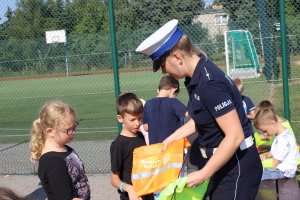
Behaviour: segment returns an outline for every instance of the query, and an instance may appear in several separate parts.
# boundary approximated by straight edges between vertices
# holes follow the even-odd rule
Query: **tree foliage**
[[[70,64],[74,66],[87,66],[88,69],[96,67],[109,66],[111,61],[108,57],[110,50],[110,35],[108,3],[109,0],[17,0],[17,8],[14,10],[8,8],[5,15],[7,19],[4,23],[0,24],[0,71],[20,71],[25,70],[40,69],[43,65],[47,66],[47,70],[52,69],[54,70],[64,65],[64,56],[67,52],[70,59]],[[125,54],[134,50],[141,40],[150,34],[163,24],[170,20],[175,18],[179,20],[180,26],[191,38],[193,42],[200,44],[206,41],[206,45],[214,41],[209,38],[207,29],[203,28],[201,24],[193,24],[193,19],[195,15],[205,8],[204,0],[145,0],[141,1],[135,0],[114,0],[115,25],[117,38],[118,50]],[[259,36],[258,27],[258,14],[256,9],[254,9],[256,0],[244,1],[246,0],[214,0],[223,4],[226,11],[231,14],[231,19],[230,28],[236,28],[249,29],[255,36]],[[296,27],[300,28],[299,21],[299,7],[296,0],[291,0],[286,3],[286,8],[288,24],[294,24],[289,29],[291,33],[297,34]],[[45,31],[60,29],[65,29],[67,33],[67,45],[61,44],[54,46],[45,44]],[[279,17],[278,4],[279,0],[264,0],[267,7],[273,9],[267,9],[267,14],[274,22],[278,22]],[[297,39],[291,42],[294,50],[300,47],[299,37],[294,37]],[[204,47],[214,54],[218,48],[214,48],[212,44]],[[35,62],[32,60],[42,60],[44,61]],[[120,56],[124,55],[120,52]]]
[[[165,0],[147,0],[143,1],[135,1],[132,3],[134,19],[135,19],[133,26],[138,28],[147,27],[153,27],[157,28],[168,21],[172,19],[178,19],[181,24],[191,24],[193,18],[197,12],[204,8],[204,3],[198,0],[184,0],[186,1],[178,0],[171,0],[173,1]]]
[[[107,66],[111,65],[109,57],[107,53],[111,51],[110,46],[108,0],[17,0],[17,7],[14,11],[9,7],[6,13],[6,22],[0,25],[0,40],[2,44],[0,47],[0,69],[3,71],[11,71],[34,70],[41,72],[43,71],[43,65],[49,71],[57,69],[64,65],[64,56],[68,54],[71,66],[84,66],[88,69],[96,67]],[[147,34],[151,32],[159,26],[171,19],[176,18],[184,25],[188,25],[192,23],[192,19],[196,12],[204,8],[204,3],[198,0],[188,0],[184,1],[174,0],[147,0],[143,1],[129,0],[114,0],[115,28],[116,26],[118,47],[123,52],[134,51],[140,40],[138,39],[141,34]],[[45,42],[45,31],[56,30],[65,29],[67,34],[67,44],[47,45]]]

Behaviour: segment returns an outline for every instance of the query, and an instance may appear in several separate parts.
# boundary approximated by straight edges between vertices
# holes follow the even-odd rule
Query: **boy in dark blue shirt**
[[[234,84],[236,85],[241,95],[242,99],[243,106],[244,110],[249,122],[251,123],[250,119],[251,120],[254,120],[255,116],[255,111],[256,109],[251,99],[247,96],[243,95],[244,85],[241,79],[237,78],[233,79]]]
[[[175,79],[170,75],[166,75],[161,78],[157,92],[158,94],[156,98],[151,99],[147,101],[144,108],[143,118],[144,130],[148,131],[149,137],[149,144],[153,144],[162,142],[164,140],[171,134],[181,126],[183,125],[184,121],[184,117],[188,117],[187,109],[185,105],[176,98],[176,97],[180,90],[179,85],[179,81]]]

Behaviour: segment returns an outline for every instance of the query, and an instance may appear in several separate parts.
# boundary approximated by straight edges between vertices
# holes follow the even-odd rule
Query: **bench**
[[[295,178],[288,179],[268,180],[261,181],[258,194],[257,195],[256,200],[300,200],[300,191],[298,183],[295,176]]]

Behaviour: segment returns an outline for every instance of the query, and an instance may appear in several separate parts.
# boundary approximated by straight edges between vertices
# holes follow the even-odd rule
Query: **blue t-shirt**
[[[181,126],[183,125],[184,121],[184,117],[187,110],[186,106],[176,98],[161,97],[157,97],[147,101],[144,107],[143,120],[143,124],[148,124],[148,128],[149,144],[153,144],[162,142],[170,135],[175,131]]]
[[[255,109],[255,107],[252,101],[249,97],[242,95],[242,97],[243,107],[246,115],[248,115],[250,112],[251,111]]]
[[[252,101],[249,97],[242,95],[242,101],[245,114],[247,115],[253,110],[255,110],[255,107]],[[250,119],[248,119],[248,122],[250,125],[253,133],[252,123]]]
[[[237,88],[230,78],[210,60],[206,56],[202,55],[201,59],[197,65],[192,78],[187,77],[185,81],[185,85],[189,94],[188,111],[195,122],[197,130],[199,134],[199,142],[200,146],[210,148],[218,147],[224,137],[224,133],[218,125],[215,119],[226,114],[234,109],[237,111],[244,132],[245,138],[252,135],[252,127],[248,124],[248,120],[243,108],[241,96]]]

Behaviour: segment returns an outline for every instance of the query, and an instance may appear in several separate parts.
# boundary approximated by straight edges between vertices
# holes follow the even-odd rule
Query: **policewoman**
[[[194,187],[202,183],[206,180],[209,180],[208,196],[213,200],[254,200],[258,190],[262,174],[262,165],[256,148],[253,141],[252,130],[247,122],[247,118],[244,112],[240,93],[229,77],[203,53],[195,49],[188,38],[178,27],[178,20],[175,19],[168,22],[151,35],[140,44],[136,50],[138,52],[149,56],[153,61],[153,71],[156,72],[161,68],[163,74],[167,73],[179,80],[185,77],[185,83],[189,96],[188,109],[191,119],[183,126],[177,130],[164,141],[165,147],[171,142],[188,136],[198,131],[199,136],[199,148],[202,159],[205,164],[203,168],[187,175],[188,180],[187,187]]]

